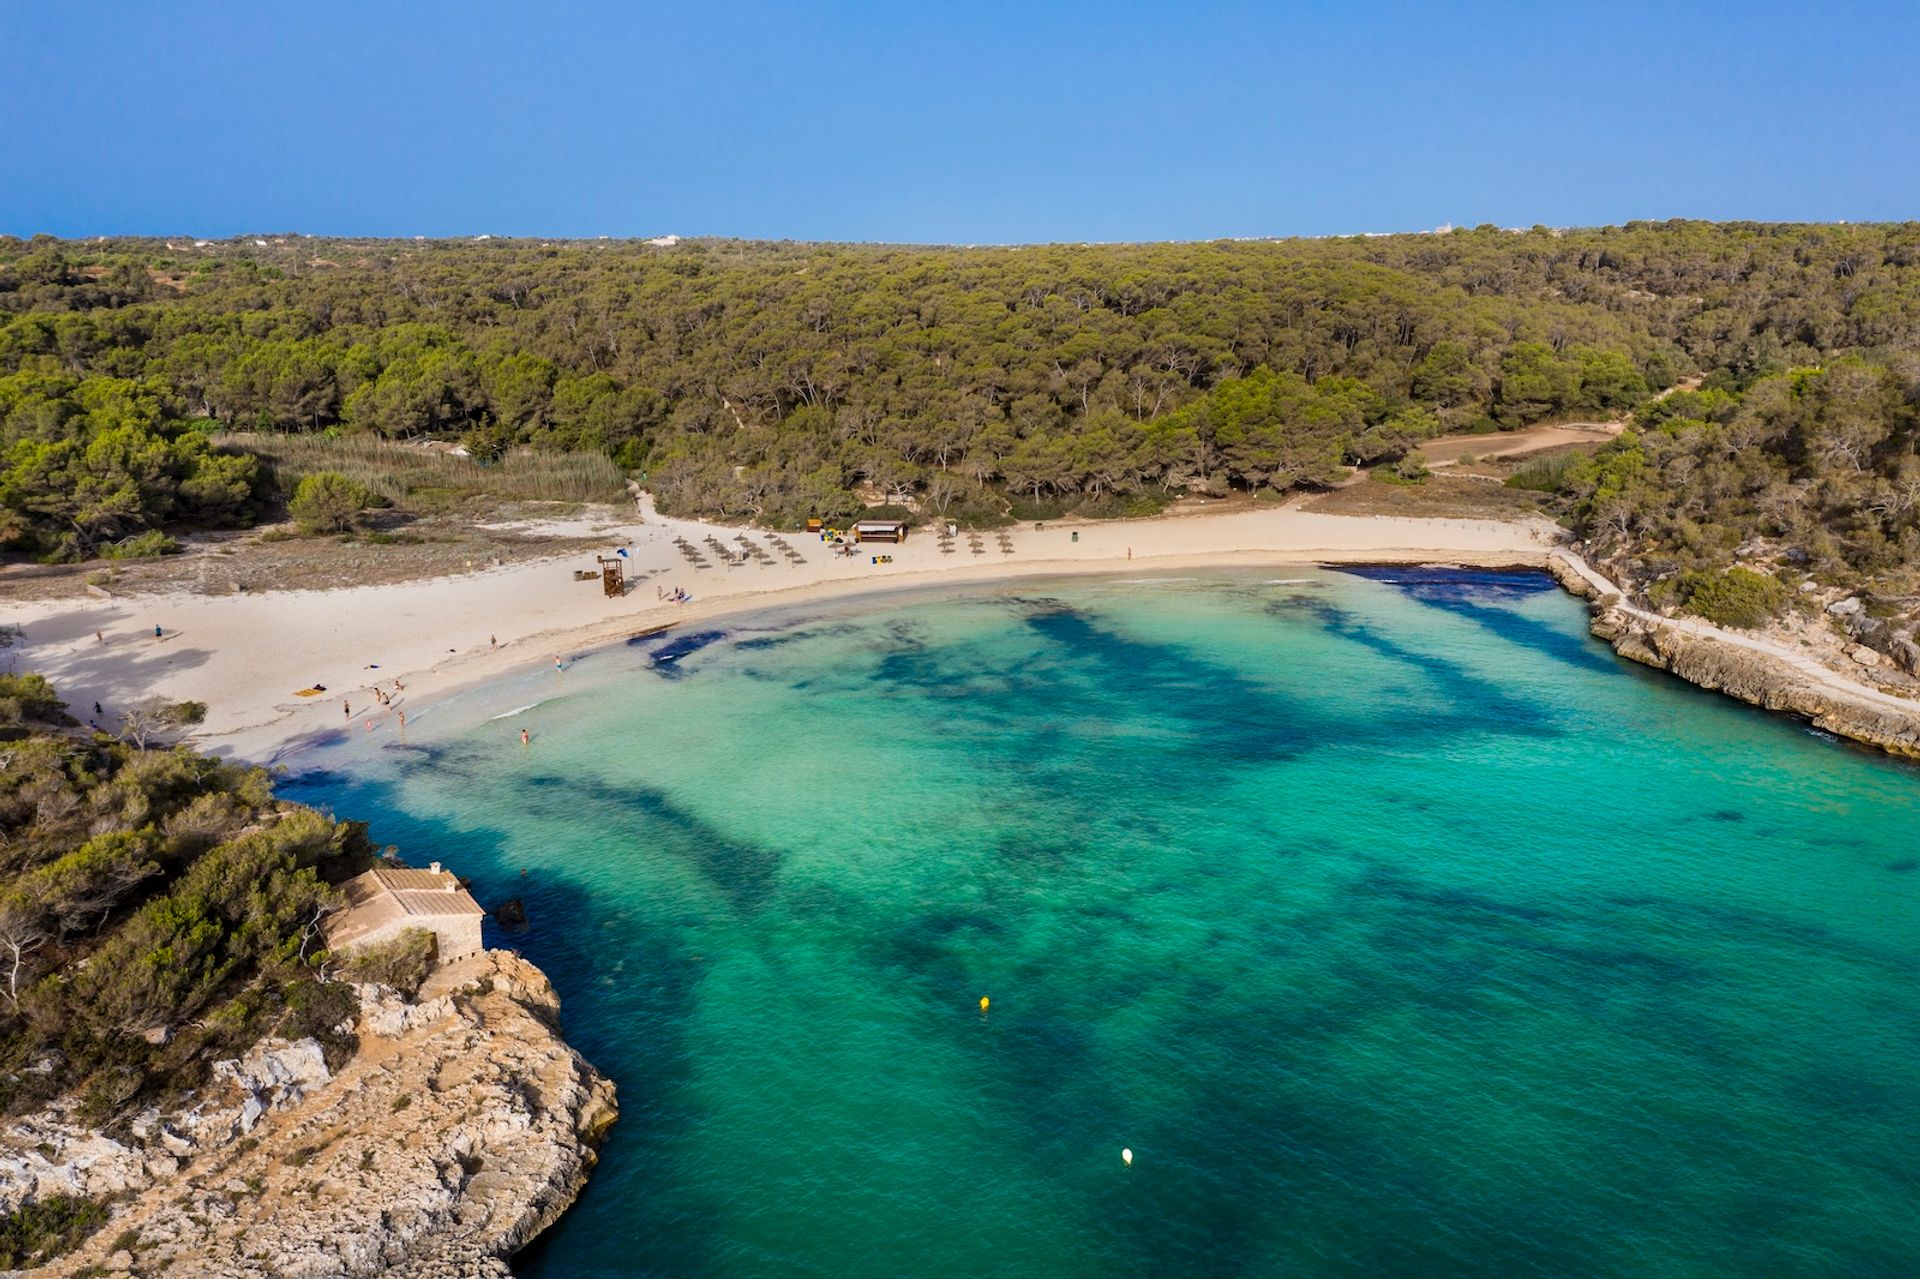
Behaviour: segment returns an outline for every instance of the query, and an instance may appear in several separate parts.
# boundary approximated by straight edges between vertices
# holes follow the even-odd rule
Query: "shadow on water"
[[[1558,736],[1546,712],[1535,702],[1512,696],[1501,684],[1481,677],[1461,664],[1408,647],[1362,619],[1358,614],[1322,598],[1295,595],[1268,603],[1266,612],[1278,618],[1307,616],[1331,634],[1364,647],[1392,662],[1419,670],[1443,695],[1444,708],[1423,716],[1394,734],[1396,740],[1418,731],[1421,725],[1449,725],[1454,732],[1482,729],[1536,736]]]
[[[652,643],[651,637],[639,637],[628,641],[628,646],[645,646],[651,644],[648,650],[648,669],[663,678],[678,679],[685,673],[678,664],[683,659],[726,639],[730,632],[717,629],[673,633],[664,643]]]
[[[1403,568],[1356,567],[1339,570],[1345,574],[1395,586],[1404,594],[1422,604],[1474,622],[1501,638],[1571,666],[1602,673],[1614,672],[1622,662],[1599,641],[1585,634],[1571,634],[1502,605],[1562,591],[1549,575],[1533,570],[1511,571],[1459,569],[1412,570]]]
[[[523,779],[525,809],[564,822],[588,805],[598,813],[604,828],[644,834],[650,854],[682,862],[740,913],[750,913],[761,905],[775,886],[783,855],[777,849],[728,835],[654,788],[633,784],[617,787],[580,775],[534,774]]]

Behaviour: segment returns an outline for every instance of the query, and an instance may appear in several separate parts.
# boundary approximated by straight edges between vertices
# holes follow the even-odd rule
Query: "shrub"
[[[1678,596],[1684,609],[1719,625],[1748,629],[1762,625],[1780,612],[1788,598],[1787,588],[1775,577],[1738,566],[1725,570],[1692,570],[1682,573],[1676,583]]]
[[[345,976],[353,982],[376,983],[394,988],[411,1000],[430,971],[435,949],[435,937],[429,930],[415,928],[406,930],[390,941],[362,949],[350,955],[345,963]]]
[[[1374,473],[1376,477],[1389,483],[1404,485],[1414,485],[1424,483],[1431,475],[1423,454],[1417,449],[1409,452],[1390,464],[1376,468]]]
[[[51,684],[39,674],[28,673],[21,675],[0,675],[0,724],[34,723],[63,726],[73,725],[76,721],[65,713],[65,703],[58,698]]]
[[[109,1219],[107,1208],[86,1198],[56,1194],[28,1203],[0,1218],[0,1267],[15,1268],[48,1261],[77,1246]]]
[[[299,482],[290,503],[290,512],[301,531],[312,534],[350,531],[357,523],[361,512],[375,500],[372,492],[362,485],[337,472],[321,471],[304,476]]]
[[[350,1032],[337,1029],[357,1019],[360,1009],[359,1000],[352,988],[342,982],[301,980],[288,985],[283,992],[286,1012],[277,1030],[282,1037],[294,1040],[311,1037],[321,1042],[329,1065],[337,1069],[351,1053],[354,1045]]]
[[[175,540],[158,530],[149,530],[101,548],[102,558],[115,560],[156,558],[181,553],[181,548]]]

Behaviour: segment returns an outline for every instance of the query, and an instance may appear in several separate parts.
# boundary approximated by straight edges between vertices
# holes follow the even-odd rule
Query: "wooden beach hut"
[[[907,524],[902,520],[862,520],[855,523],[852,530],[856,542],[904,543],[907,533]]]

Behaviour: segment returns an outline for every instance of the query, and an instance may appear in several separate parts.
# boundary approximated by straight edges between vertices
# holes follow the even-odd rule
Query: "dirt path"
[[[1438,468],[1450,466],[1469,456],[1479,459],[1510,457],[1572,445],[1604,443],[1620,434],[1630,422],[1630,417],[1624,416],[1614,420],[1589,422],[1543,423],[1510,432],[1445,435],[1419,445],[1430,467]],[[1698,390],[1702,379],[1695,377],[1681,381],[1653,396],[1647,403],[1658,402],[1677,392]]]
[[[1443,436],[1421,444],[1419,449],[1431,468],[1449,467],[1466,457],[1481,459],[1509,457],[1571,445],[1604,443],[1618,435],[1627,423],[1623,421],[1611,422],[1543,424],[1510,432]]]

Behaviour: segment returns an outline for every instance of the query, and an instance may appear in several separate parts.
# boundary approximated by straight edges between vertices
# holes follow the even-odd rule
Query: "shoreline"
[[[785,562],[696,570],[683,562],[672,540],[769,543],[772,533],[661,517],[644,501],[635,520],[605,526],[610,541],[628,547],[628,594],[612,600],[571,575],[592,553],[571,549],[515,565],[407,583],[265,593],[64,598],[16,603],[6,617],[26,626],[18,665],[49,677],[78,718],[111,730],[127,705],[146,697],[207,703],[207,723],[184,740],[209,754],[272,767],[351,734],[395,732],[401,717],[478,686],[579,653],[744,613],[952,586],[980,587],[1028,579],[1291,566],[1419,565],[1540,570],[1591,605],[1593,632],[1625,657],[1766,709],[1791,711],[1836,734],[1905,758],[1920,758],[1920,707],[1757,639],[1691,619],[1669,618],[1632,606],[1547,522],[1332,515],[1288,506],[1004,530],[1004,549],[942,551],[931,531],[845,559],[818,552]],[[644,599],[646,587],[690,589],[690,604]],[[406,687],[381,704],[369,690],[397,682]],[[810,535],[789,535],[812,551]]]
[[[641,520],[608,531],[630,545],[628,594],[615,600],[570,575],[588,557],[577,550],[507,567],[405,584],[246,594],[77,597],[29,602],[7,610],[27,631],[19,665],[47,676],[80,720],[111,729],[128,703],[145,697],[206,702],[206,723],[189,738],[199,750],[269,766],[347,733],[393,732],[400,712],[416,712],[455,692],[577,652],[744,612],[948,585],[978,585],[1031,578],[1290,565],[1411,564],[1544,569],[1558,531],[1544,522],[1325,515],[1287,507],[1006,531],[1011,551],[968,552],[963,534],[956,551],[943,553],[930,533],[868,551],[895,557],[891,564],[825,556],[806,534],[787,535],[811,554],[801,562],[692,570],[682,562],[670,539],[747,536],[765,546],[768,534],[661,517],[643,507]],[[689,589],[693,602],[677,605],[644,599],[647,587]],[[406,687],[383,706],[370,695],[375,682],[390,689],[397,677]],[[325,687],[320,696],[297,697],[307,687]]]
[[[1670,673],[1694,685],[1769,711],[1792,713],[1837,736],[1906,761],[1920,760],[1920,704],[1866,685],[1761,637],[1744,635],[1695,618],[1670,618],[1631,604],[1619,588],[1571,548],[1560,548],[1548,557],[1547,571],[1570,594],[1588,603],[1591,634],[1607,643],[1623,658]]]

